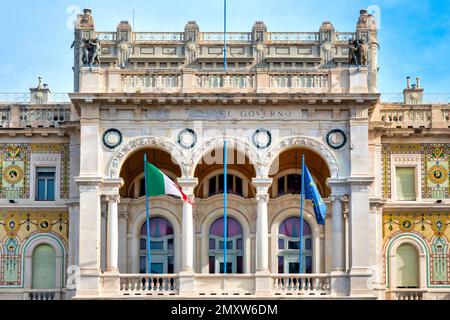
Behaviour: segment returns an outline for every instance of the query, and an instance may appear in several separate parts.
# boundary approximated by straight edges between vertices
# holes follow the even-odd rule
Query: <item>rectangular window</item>
[[[278,190],[277,195],[280,196],[285,194],[284,186],[285,178],[286,177],[282,177],[278,179]]]
[[[219,193],[219,194],[224,192],[224,175],[222,174],[218,176],[219,181],[218,182],[218,188],[217,193]]]
[[[300,250],[298,249],[300,249],[299,245],[300,247],[300,242],[298,241],[288,241],[288,249]]]
[[[167,272],[170,274],[174,273],[174,258],[173,256],[169,256],[168,259],[168,268]]]
[[[236,189],[235,192],[237,195],[241,195],[242,197],[243,193],[243,186],[242,179],[238,177],[235,177],[236,181],[236,187],[235,185]]]
[[[215,272],[215,257],[213,256],[209,256],[209,274],[214,274]]]
[[[147,243],[146,239],[140,239],[140,249],[142,250],[146,250],[147,248]]]
[[[282,256],[278,256],[278,273],[280,274],[284,273],[284,257]]]
[[[312,248],[312,243],[311,239],[305,239],[305,250],[311,250]]]
[[[243,240],[241,239],[237,239],[236,242],[236,249],[241,250],[243,246],[243,242],[242,242]]]
[[[211,196],[215,194],[216,194],[216,177],[212,177],[209,181],[209,196]]]
[[[227,174],[227,192],[229,193],[233,193],[234,185],[233,175]]]
[[[36,167],[36,201],[55,201],[55,185],[56,167]]]
[[[289,273],[292,274],[298,274],[299,272],[299,263],[297,262],[290,262],[289,265]]]
[[[174,248],[174,240],[172,237],[170,240],[169,238],[167,242],[168,246],[168,250],[173,250]]]
[[[215,250],[216,248],[216,243],[215,239],[209,239],[209,250]]]
[[[232,272],[232,264],[231,262],[227,262],[227,274],[233,273]],[[220,264],[220,273],[223,274],[224,272],[224,264],[222,261]]]
[[[415,173],[415,167],[396,167],[396,186],[397,200],[402,201],[415,201],[416,199]]]
[[[304,272],[308,273],[312,273],[312,256],[306,256],[305,259],[305,268]]]
[[[236,259],[236,273],[241,274],[243,273],[243,257],[241,256],[237,256]]]
[[[145,275],[146,271],[146,266],[147,262],[146,260],[146,256],[140,256],[140,273],[144,273]]]
[[[164,271],[163,263],[151,263],[151,273],[161,274],[165,272]]]
[[[278,239],[278,248],[279,250],[283,250],[285,247],[285,240],[283,239]]]
[[[162,241],[150,241],[150,249],[153,250],[151,249],[158,250],[163,250],[164,248],[164,242]]]

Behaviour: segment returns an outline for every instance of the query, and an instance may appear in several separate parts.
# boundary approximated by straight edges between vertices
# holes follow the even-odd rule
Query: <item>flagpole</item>
[[[305,168],[305,163],[304,154],[302,154],[302,165],[301,180],[301,184],[300,205],[300,229],[299,254],[299,274],[303,273],[302,272],[302,266],[303,240],[303,210],[304,202],[305,188],[304,184]]]
[[[224,274],[228,273],[227,272],[227,228],[227,176],[227,142],[228,141],[224,140],[224,191]],[[220,270],[220,266],[219,264],[219,268]]]
[[[224,0],[224,71],[227,72],[227,41],[226,37],[227,23],[226,24],[227,16],[227,5],[226,0]]]
[[[146,214],[147,244],[147,260],[148,272],[150,275],[151,271],[151,265],[150,244],[150,231],[149,210],[148,192],[147,187],[147,154],[144,154],[144,172],[145,186]]]

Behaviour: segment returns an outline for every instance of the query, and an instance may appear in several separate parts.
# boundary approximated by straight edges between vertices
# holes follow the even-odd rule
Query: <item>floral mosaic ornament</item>
[[[444,183],[448,178],[448,171],[444,166],[440,165],[433,165],[428,171],[428,177],[431,181],[437,185],[440,185]]]
[[[443,217],[437,216],[439,217],[433,217],[431,220],[431,227],[437,237],[442,237],[447,228],[448,224],[447,219]]]
[[[18,183],[23,180],[24,174],[23,170],[20,166],[16,165],[10,165],[3,169],[2,176],[3,174],[3,179],[12,185],[16,185]]]

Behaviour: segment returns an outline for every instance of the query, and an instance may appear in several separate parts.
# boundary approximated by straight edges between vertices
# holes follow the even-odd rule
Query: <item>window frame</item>
[[[421,154],[392,154],[391,157],[391,166],[390,179],[391,183],[390,187],[391,189],[391,201],[405,203],[416,203],[422,201],[421,170]],[[399,200],[397,193],[397,167],[402,167],[415,168],[415,191],[416,195],[415,200]]]

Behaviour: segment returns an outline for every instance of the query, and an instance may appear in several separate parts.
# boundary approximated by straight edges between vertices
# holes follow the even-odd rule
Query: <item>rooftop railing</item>
[[[35,99],[31,93],[4,92],[0,92],[0,104],[49,104],[66,103],[70,103],[71,101],[67,93],[51,93],[46,101]]]
[[[423,98],[423,104],[446,104],[450,103],[450,93],[424,93]],[[404,97],[403,93],[382,93],[381,96],[381,102],[386,103],[403,104],[404,102]]]

